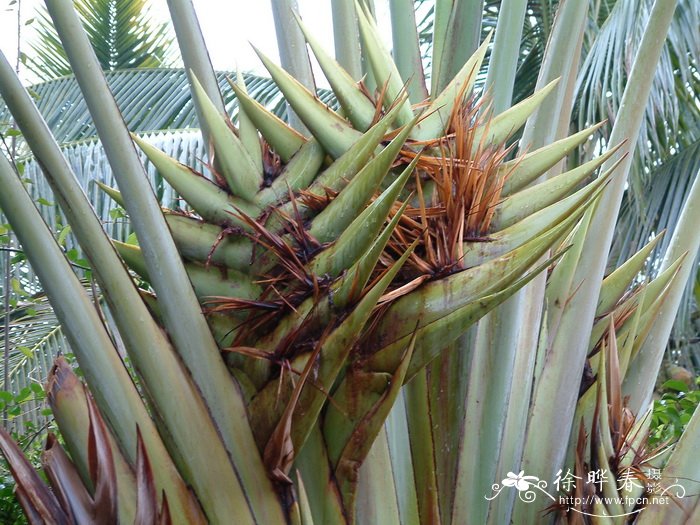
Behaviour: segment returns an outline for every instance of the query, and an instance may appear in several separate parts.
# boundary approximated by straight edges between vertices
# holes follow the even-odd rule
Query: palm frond
[[[692,0],[681,0],[676,10],[654,79],[637,146],[630,182],[635,198],[643,200],[645,184],[651,175],[648,168],[678,148],[679,143],[690,143],[697,134],[700,117],[700,107],[697,103],[697,94],[699,86],[697,58],[700,54],[700,35],[697,30],[700,25],[700,5]],[[644,31],[653,1],[619,0],[612,5],[608,1],[595,15],[601,18],[609,10],[608,16],[600,27],[594,27],[595,20],[590,21],[586,54],[578,81],[575,113],[578,124],[597,122],[607,119],[613,119],[619,108],[622,95],[639,42]],[[638,208],[644,208],[647,203],[641,200]]]
[[[79,183],[86,193],[109,235],[116,239],[125,241],[131,232],[124,217],[113,211],[118,208],[117,204],[98,188],[96,181],[112,187],[116,186],[111,167],[107,161],[102,144],[94,138],[65,145],[62,150],[76,176]],[[144,138],[183,163],[188,163],[200,172],[208,172],[202,159],[206,158],[206,151],[200,135],[196,130],[184,130],[176,132],[156,132],[141,134]],[[45,219],[52,231],[58,231],[66,221],[61,215],[52,191],[41,172],[41,166],[32,158],[25,163],[24,173],[31,179],[30,194],[35,200],[40,199],[52,203],[48,210],[43,205]],[[159,176],[155,167],[151,165],[143,154],[142,157],[151,183],[161,204],[176,209],[180,207],[179,197],[169,185]],[[66,240],[66,249],[75,248],[69,235]]]
[[[641,212],[634,196],[629,192],[625,195],[617,225],[618,235],[612,249],[611,263],[618,265],[628,258],[652,237],[662,231],[667,231],[650,257],[645,274],[654,275],[657,271],[656,266],[661,257],[665,253],[696,174],[700,171],[700,139],[682,148],[667,160],[650,171],[642,191],[647,197],[644,208]],[[697,368],[700,364],[700,346],[697,342],[697,329],[693,317],[697,308],[694,291],[695,282],[691,279],[687,285],[674,327],[671,341],[672,359],[692,368]]]
[[[43,387],[54,360],[58,355],[72,352],[61,327],[45,294],[41,293],[31,298],[31,302],[24,301],[10,312],[10,327],[8,333],[0,330],[0,347],[4,348],[7,337],[11,340],[10,353],[8,360],[8,374],[9,384],[3,388],[17,396],[24,389],[34,384]],[[32,398],[29,398],[21,404],[21,412],[13,417],[12,424],[17,432],[22,433],[25,425],[30,422],[34,428],[39,428],[48,421],[47,415],[42,414],[42,409],[46,408],[42,402]],[[0,377],[4,377],[5,369],[3,360],[0,364]],[[4,319],[5,313],[1,312],[0,317]]]
[[[118,70],[104,73],[130,131],[140,133],[167,129],[172,130],[199,127],[185,71],[181,69],[142,68]],[[34,85],[30,88],[34,95],[37,106],[60,144],[80,141],[96,136],[95,128],[75,78],[70,74],[62,78]],[[247,89],[250,96],[282,118],[286,119],[286,107],[279,91],[271,79],[250,74],[243,74]],[[237,120],[238,107],[233,90],[226,79],[235,77],[235,72],[218,72],[217,77],[226,108],[233,121]],[[324,103],[333,106],[336,102],[329,90],[318,90],[318,96]],[[0,122],[9,121],[11,117],[5,106],[0,104]]]
[[[86,32],[103,70],[148,67],[167,67],[176,64],[176,48],[170,27],[166,24],[160,24],[154,21],[150,13],[149,4],[146,0],[78,0],[75,4]],[[27,44],[33,54],[24,56],[24,61],[28,68],[42,80],[48,80],[70,74],[71,70],[55,29],[45,8],[41,8],[36,11],[35,20],[36,36]]]
[[[682,205],[692,184],[693,178],[700,168],[700,139],[683,148],[664,162],[654,167],[650,172],[643,191],[649,197],[643,214],[639,213],[632,195],[627,194],[623,202],[618,224],[619,235],[613,247],[614,262],[618,265],[626,260],[655,234],[665,230],[668,232],[656,247],[657,254],[664,253],[668,245],[670,236],[678,219]],[[651,259],[657,259],[652,255]]]

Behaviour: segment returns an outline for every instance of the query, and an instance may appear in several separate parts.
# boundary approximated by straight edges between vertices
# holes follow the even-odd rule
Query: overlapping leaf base
[[[480,318],[553,263],[566,246],[563,241],[606,184],[608,173],[586,186],[581,185],[610,155],[606,155],[531,189],[522,189],[592,135],[597,126],[511,161],[507,142],[550,91],[552,84],[498,117],[490,118],[487,105],[473,94],[474,76],[484,56],[486,41],[449,86],[427,106],[411,107],[399,86],[389,81],[394,73],[384,61],[375,73],[385,86],[374,101],[306,35],[337,95],[346,118],[328,108],[280,68],[261,55],[266,67],[312,135],[304,137],[247,97],[243,83],[232,84],[241,102],[239,129],[217,111],[198,82],[193,84],[212,142],[212,181],[190,170],[136,137],[136,142],[187,204],[179,211],[165,210],[167,221],[212,330],[231,371],[246,395],[248,416],[270,476],[280,483],[290,483],[289,470],[314,429],[320,429],[328,448],[328,458],[347,513],[353,506],[358,471],[398,394],[399,388]],[[148,282],[148,270],[137,245],[116,244],[120,254],[133,270]],[[158,297],[144,295],[157,317]],[[116,190],[106,189],[118,201],[122,198]],[[374,31],[367,20],[365,31]]]

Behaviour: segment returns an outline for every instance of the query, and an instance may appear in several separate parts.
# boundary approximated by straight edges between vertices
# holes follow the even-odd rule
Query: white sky
[[[235,70],[236,65],[243,71],[265,72],[257,57],[252,51],[248,41],[253,43],[275,61],[279,62],[273,21],[269,0],[193,0],[214,67],[223,70]],[[17,42],[17,3],[21,3],[21,11],[23,24],[32,17],[37,6],[43,5],[43,0],[18,0],[14,5],[10,5],[12,0],[0,0],[0,48],[13,65],[16,56]],[[331,0],[297,0],[301,16],[329,51],[333,50]],[[165,21],[169,19],[166,0],[149,0],[154,18]],[[21,40],[23,44],[31,37],[32,29],[31,25],[21,25]],[[376,2],[380,15],[380,20],[389,18],[381,15],[388,11],[385,0]],[[29,80],[24,73],[20,77],[25,81]],[[388,38],[388,31],[382,31]]]

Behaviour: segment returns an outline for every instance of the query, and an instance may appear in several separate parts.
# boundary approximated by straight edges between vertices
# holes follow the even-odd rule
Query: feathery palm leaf
[[[196,128],[198,124],[185,72],[181,69],[142,68],[110,71],[104,73],[130,130],[138,133],[189,128]],[[48,81],[31,86],[36,103],[44,118],[60,144],[76,142],[95,137],[96,131],[77,83],[74,76],[69,75],[63,78]],[[243,73],[249,95],[282,119],[286,117],[286,109],[282,97],[271,79],[251,74]],[[238,107],[234,92],[226,78],[235,78],[235,72],[218,72],[217,79],[227,110],[235,121],[238,111]],[[320,90],[319,95],[324,102],[331,105],[335,102],[332,93],[327,90]],[[0,122],[9,122],[11,117],[3,103],[0,107]]]
[[[700,55],[700,35],[696,29],[700,24],[700,7],[693,0],[681,0],[673,18],[667,43],[664,47],[655,77],[637,145],[631,180],[631,185],[639,216],[647,206],[645,189],[654,165],[680,148],[697,140],[700,127],[700,108],[697,97],[700,87],[697,62]],[[583,63],[577,86],[577,117],[579,125],[614,118],[620,104],[631,66],[630,57],[634,56],[653,2],[645,1],[619,0],[613,3],[602,1],[597,20],[605,20],[597,27],[592,27],[592,33],[589,37],[587,56]],[[686,173],[678,177],[693,176]]]
[[[106,71],[135,68],[169,67],[176,63],[176,50],[170,28],[165,24],[159,24],[153,21],[148,2],[144,0],[79,0],[74,4],[102,69]],[[28,43],[32,53],[23,57],[26,65],[40,80],[49,80],[71,74],[71,67],[47,11],[42,8],[37,11],[34,25],[36,32],[35,38]]]
[[[650,275],[656,272],[660,255],[666,251],[684,204],[688,198],[693,183],[693,174],[700,172],[700,142],[696,141],[682,147],[678,152],[652,169],[645,184],[644,191],[646,206],[641,210],[632,197],[628,195],[623,202],[617,227],[619,234],[613,246],[611,260],[619,264],[654,235],[663,231],[667,232],[650,256],[645,272]],[[670,348],[672,352],[668,357],[673,362],[692,369],[700,368],[700,349],[697,342],[697,328],[696,321],[698,304],[693,281],[687,285],[674,328]]]

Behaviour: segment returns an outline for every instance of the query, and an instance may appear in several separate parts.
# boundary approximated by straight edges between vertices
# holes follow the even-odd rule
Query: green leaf
[[[252,201],[263,183],[262,172],[262,166],[257,166],[237,135],[231,128],[227,116],[220,114],[205,92],[198,80],[192,72],[192,81],[193,93],[197,100],[211,140],[215,151],[215,165],[221,168],[222,173],[232,193],[248,201]]]
[[[294,192],[307,189],[317,174],[325,158],[325,152],[319,143],[314,139],[305,143],[288,162],[281,173],[275,179],[270,186],[262,189],[256,196],[255,203],[262,208],[278,202],[288,201],[290,191]]]
[[[686,392],[689,390],[687,384],[681,381],[677,380],[669,380],[664,382],[661,388],[666,389],[672,390],[678,392]]]
[[[133,136],[134,141],[143,150],[162,176],[184,197],[190,206],[204,218],[211,222],[224,225],[235,225],[248,228],[247,224],[238,217],[238,212],[241,211],[252,217],[256,217],[260,211],[256,206],[246,201],[233,197],[204,177],[193,172],[190,168],[179,163],[139,137]]]
[[[447,127],[449,119],[456,104],[468,98],[470,94],[490,42],[492,33],[489,33],[483,43],[470,59],[466,62],[460,71],[422,114],[426,115],[417,126],[411,137],[417,140],[428,140],[437,138],[443,135]]]
[[[61,246],[65,246],[65,242],[67,237],[71,232],[71,227],[72,226],[68,225],[64,227],[61,230],[57,239],[57,243]]]
[[[14,398],[14,395],[10,392],[6,391],[2,390],[4,391],[0,391],[0,401],[1,399],[5,404],[12,402]]]
[[[21,352],[28,358],[33,358],[34,354],[31,349],[25,346],[18,346],[15,348]]]
[[[318,41],[295,13],[295,17],[306,40],[311,48],[343,109],[344,113],[357,129],[364,132],[370,127],[375,117],[376,109],[374,105],[357,85],[354,79],[326,52]]]
[[[220,268],[204,266],[190,263],[184,265],[197,297],[201,300],[210,297],[222,297],[249,300],[256,300],[260,296],[261,290],[257,284],[251,281],[248,276],[232,269],[225,270]],[[141,249],[137,246],[113,241],[115,248],[130,268],[150,283],[150,278]]]
[[[246,273],[251,271],[251,263],[253,259],[253,243],[245,237],[232,237],[226,236],[224,228],[179,214],[166,213],[165,217],[176,244],[181,255],[190,260],[202,263],[209,263]]]
[[[309,129],[330,155],[336,158],[344,153],[363,135],[356,130],[345,120],[319,100],[299,82],[263,54],[258,49],[254,48],[264,65],[286,97],[287,101],[298,116]]]
[[[318,275],[327,274],[334,278],[355,263],[370,247],[378,234],[398,196],[415,168],[421,155],[417,155],[413,160],[387,189],[359,214],[355,220],[338,236],[333,246],[319,254],[312,262],[311,270]]]
[[[24,290],[19,280],[15,278],[12,278],[10,282],[11,282],[11,287],[14,292],[18,295],[22,297],[28,297],[29,293]]]
[[[22,252],[15,254],[10,260],[10,265],[15,265],[22,262],[27,260],[27,259],[26,255]]]
[[[323,211],[313,219],[309,232],[317,239],[323,243],[337,238],[360,213],[377,190],[404,144],[413,126],[417,121],[416,117],[411,123],[402,129],[389,145],[385,148],[361,170]]]
[[[618,150],[619,146],[609,150],[602,155],[590,161],[557,176],[551,178],[539,184],[529,187],[506,198],[497,205],[492,222],[493,228],[497,230],[507,227],[548,206],[560,201],[572,193],[590,175]]]
[[[502,190],[504,195],[509,195],[525,187],[543,174],[577,147],[584,143],[598,130],[602,127],[604,123],[600,123],[529,153],[523,157],[509,161],[499,167],[499,172],[509,173]]]
[[[20,403],[28,398],[32,395],[32,391],[30,387],[23,387],[20,391],[15,397],[14,400],[16,403]]]
[[[497,144],[502,143],[525,124],[530,115],[534,113],[547,96],[553,91],[559,81],[557,78],[526,99],[496,116],[486,124],[478,128],[475,132],[474,140],[472,149],[474,152],[482,140],[487,144]]]
[[[120,208],[114,208],[109,211],[110,218],[113,220],[123,219],[127,218],[127,214],[123,208],[119,207]]]
[[[365,5],[356,1],[355,5],[361,37],[363,44],[363,49],[370,64],[377,82],[386,91],[382,102],[387,111],[395,105],[399,106],[400,110],[397,120],[400,125],[407,125],[414,119],[414,114],[407,96],[402,78],[388,50],[384,47],[377,28],[369,11],[365,10]]]
[[[234,92],[239,103],[253,123],[284,162],[288,162],[307,140],[304,136],[289,126],[282,120],[258,102],[252,98],[241,88],[235,84],[230,83],[231,88]]]

